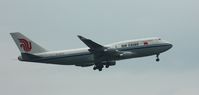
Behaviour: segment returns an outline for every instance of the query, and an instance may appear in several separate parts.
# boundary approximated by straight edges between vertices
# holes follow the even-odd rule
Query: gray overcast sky
[[[198,61],[199,47],[198,40],[199,42],[199,1],[197,0],[69,0],[0,0],[0,56],[1,60],[0,65],[0,94],[3,95],[84,95],[199,95],[199,65]],[[171,42],[175,46],[169,51],[164,53],[160,56],[161,60],[158,64],[155,61],[155,56],[150,57],[126,60],[117,62],[117,65],[101,72],[93,71],[92,67],[88,68],[84,68],[72,66],[62,66],[20,62],[16,60],[19,52],[9,34],[11,32],[15,32],[19,31],[49,50],[58,50],[85,47],[85,46],[75,35],[83,35],[94,40],[102,44],[107,44],[117,41],[140,38],[151,37],[160,37]]]

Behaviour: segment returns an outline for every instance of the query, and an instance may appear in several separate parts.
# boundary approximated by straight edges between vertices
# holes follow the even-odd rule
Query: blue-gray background
[[[69,0],[0,0],[0,56],[1,60],[0,65],[0,94],[3,95],[82,95],[199,95],[199,65],[198,61],[199,47],[199,10],[199,0]],[[102,44],[106,44],[118,41],[140,38],[151,37],[160,37],[171,42],[175,46],[169,51],[164,53],[160,56],[161,60],[158,64],[155,61],[155,56],[150,57],[126,60],[118,62],[116,66],[112,67],[101,72],[93,71],[92,67],[88,68],[84,68],[72,66],[62,66],[20,62],[16,60],[17,56],[20,54],[9,34],[11,32],[15,32],[18,31],[24,34],[44,47],[50,50],[58,50],[85,47],[85,45],[75,36],[79,34],[83,35],[96,41]]]

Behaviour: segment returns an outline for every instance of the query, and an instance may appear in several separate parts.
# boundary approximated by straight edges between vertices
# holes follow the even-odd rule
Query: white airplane
[[[89,39],[85,38],[81,36],[78,36],[81,41],[85,43],[88,47],[89,48],[84,48],[68,50],[58,51],[49,51],[43,48],[37,44],[20,33],[18,32],[14,32],[16,33],[10,33],[19,49],[22,55],[18,57],[18,60],[21,61],[34,62],[51,64],[68,65],[72,65],[84,67],[93,66],[94,64],[93,70],[97,69],[101,72],[105,65],[106,69],[107,68],[116,64],[116,61],[125,59],[141,57],[156,55],[157,58],[156,61],[159,61],[159,54],[168,50],[172,48],[172,44],[159,38],[150,38],[134,40],[123,41],[103,46]]]

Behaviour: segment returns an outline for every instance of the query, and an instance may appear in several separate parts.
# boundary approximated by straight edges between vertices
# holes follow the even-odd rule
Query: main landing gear
[[[98,68],[99,71],[103,71],[101,70],[105,67],[102,65],[98,65],[100,66],[95,66],[94,65],[93,70],[97,70]]]
[[[97,70],[98,68],[99,72],[100,70],[101,72],[104,67],[109,68],[111,66],[109,64],[105,64],[103,65],[95,65],[93,68],[93,70]]]
[[[99,72],[100,70],[101,72],[104,67],[104,65],[102,65],[96,66],[96,64],[93,68],[93,70],[97,70],[98,68]],[[108,68],[109,68],[110,65],[106,64],[105,67]]]
[[[106,64],[108,65],[105,65],[106,68],[109,68],[110,65]]]
[[[159,62],[160,61],[159,56],[161,54],[157,54],[156,57],[157,57],[156,61]]]

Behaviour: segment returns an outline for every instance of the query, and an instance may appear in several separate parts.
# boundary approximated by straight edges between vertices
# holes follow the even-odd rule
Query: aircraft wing
[[[87,45],[91,50],[96,51],[94,50],[104,49],[105,47],[91,40],[86,38],[79,35],[78,34],[79,39]]]
[[[101,45],[91,40],[86,38],[79,35],[78,34],[79,39],[83,42],[90,48],[89,51],[94,54],[95,58],[95,60],[98,60],[98,62],[104,59],[101,57],[106,57],[106,56],[108,52],[109,48]]]
[[[90,49],[89,51],[95,55],[95,57],[97,57],[96,59],[104,61],[103,58],[104,57],[106,57],[106,60],[108,56],[109,58],[107,59],[111,60],[110,56],[111,57],[116,57],[120,56],[121,57],[125,55],[131,55],[135,53],[131,52],[125,52],[117,50],[118,49],[103,46],[91,40],[86,38],[79,35],[78,34],[79,39],[87,45]]]
[[[79,39],[83,42],[90,48],[89,51],[94,54],[95,59],[98,63],[99,62],[109,59],[109,60],[113,60],[115,59],[111,59],[115,57],[112,56],[120,56],[118,55],[122,53],[118,50],[113,48],[103,46],[91,40],[86,38],[79,35],[78,34]]]
[[[94,62],[95,66],[94,69],[98,68],[100,71],[103,67],[103,65],[106,65],[107,67],[113,65],[117,64],[115,63],[115,59],[116,60],[120,58],[121,57],[129,57],[127,56],[134,54],[131,52],[125,52],[117,50],[118,49],[103,46],[91,40],[86,38],[79,35],[78,34],[79,39],[83,42],[90,48],[89,50],[92,54],[93,52],[94,58]]]

